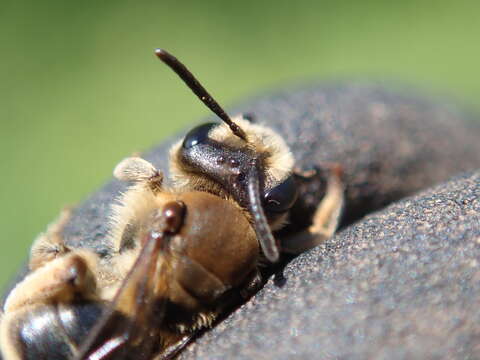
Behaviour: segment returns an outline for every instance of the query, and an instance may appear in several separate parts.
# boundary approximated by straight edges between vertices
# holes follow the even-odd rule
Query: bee
[[[193,91],[223,122],[200,125],[190,132],[170,150],[171,186],[165,185],[163,175],[152,163],[135,156],[124,160],[114,169],[114,177],[133,184],[112,207],[111,231],[107,236],[108,256],[103,257],[89,249],[69,247],[60,234],[69,218],[68,210],[33,243],[29,265],[30,273],[11,292],[6,300],[0,326],[0,343],[4,359],[164,359],[174,357],[199,330],[210,327],[219,316],[241,299],[249,298],[262,284],[259,266],[278,261],[280,252],[298,253],[314,246],[333,234],[337,226],[343,204],[343,190],[340,167],[331,165],[326,193],[314,215],[312,225],[301,233],[275,239],[273,233],[284,225],[297,196],[296,177],[307,176],[294,170],[294,159],[282,138],[266,126],[250,122],[244,114],[231,119],[183,64],[164,50],[156,50],[157,56],[175,71]]]
[[[178,188],[210,192],[224,198],[231,198],[251,214],[253,226],[262,250],[262,254],[271,264],[279,259],[279,245],[271,231],[280,230],[288,220],[288,215],[298,197],[298,182],[314,175],[316,170],[306,172],[295,169],[295,160],[289,148],[281,136],[268,127],[251,121],[251,116],[241,114],[232,119],[186,67],[176,58],[163,49],[156,49],[156,55],[177,74],[202,102],[214,112],[223,122],[203,124],[194,128],[170,149],[170,174]],[[337,228],[344,201],[343,185],[341,179],[342,168],[340,164],[322,164],[329,171],[326,193],[314,214],[312,225],[300,235],[283,239],[283,251],[297,254],[316,245],[332,235]],[[316,169],[319,164],[313,164]]]

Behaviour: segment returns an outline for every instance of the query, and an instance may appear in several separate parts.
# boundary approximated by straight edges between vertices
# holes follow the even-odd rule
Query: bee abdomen
[[[29,360],[40,360],[44,359],[57,360],[62,360],[70,358],[78,351],[79,344],[83,341],[97,321],[101,314],[103,308],[102,303],[84,302],[80,303],[70,304],[66,306],[48,305],[39,306],[35,309],[29,309],[17,317],[10,327],[8,336],[12,345],[8,347],[16,354],[12,354],[6,358],[15,358]]]

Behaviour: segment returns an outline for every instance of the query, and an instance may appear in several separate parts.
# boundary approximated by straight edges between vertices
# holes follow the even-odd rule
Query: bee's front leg
[[[281,251],[285,253],[299,254],[312,248],[318,245],[327,239],[333,236],[339,224],[344,203],[344,186],[341,179],[342,175],[342,167],[337,164],[332,164],[328,166],[329,173],[327,181],[327,187],[325,195],[315,212],[313,218],[312,223],[306,231],[281,239]]]

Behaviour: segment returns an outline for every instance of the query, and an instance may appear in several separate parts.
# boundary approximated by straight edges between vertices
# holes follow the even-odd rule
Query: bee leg
[[[154,360],[168,360],[172,359],[187,345],[195,335],[196,334],[190,334],[183,336],[180,340],[172,345],[168,346],[166,349],[162,350],[162,354],[159,355],[154,358]]]
[[[297,167],[295,167],[293,171],[293,172],[297,179],[301,180],[302,181],[308,181],[318,175],[318,169],[314,168],[308,169],[304,169]]]
[[[45,233],[41,233],[35,240],[31,249],[29,265],[30,270],[34,270],[42,266],[46,263],[69,251],[66,247],[65,247],[62,234],[62,230],[69,220],[71,216],[71,208],[64,208],[60,214],[59,218],[54,222],[49,225]]]
[[[6,299],[4,309],[5,313],[10,313],[18,309],[33,305],[49,303],[54,301],[63,302],[71,301],[75,297],[81,296],[86,297],[95,293],[96,289],[96,282],[94,269],[97,265],[98,256],[90,251],[84,250],[78,250],[53,260],[27,275],[24,280],[17,284]]]
[[[262,287],[263,283],[263,281],[260,273],[258,269],[255,269],[250,276],[246,283],[246,286],[241,289],[240,294],[244,300],[248,299],[256,293],[257,293],[260,288]]]
[[[299,254],[316,246],[332,236],[335,232],[338,226],[341,216],[344,200],[344,187],[341,179],[342,173],[342,169],[340,165],[333,164],[329,166],[329,173],[327,181],[327,189],[325,195],[314,214],[312,224],[306,231],[294,235],[281,240],[281,251],[286,253]]]

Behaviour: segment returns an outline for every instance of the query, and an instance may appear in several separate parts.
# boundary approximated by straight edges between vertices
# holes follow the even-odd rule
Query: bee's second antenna
[[[163,49],[156,49],[155,54],[179,76],[192,91],[196,94],[198,98],[218,116],[227,124],[235,135],[247,142],[247,137],[244,131],[236,124],[231,119],[223,109],[207,91],[187,68],[175,57]]]

